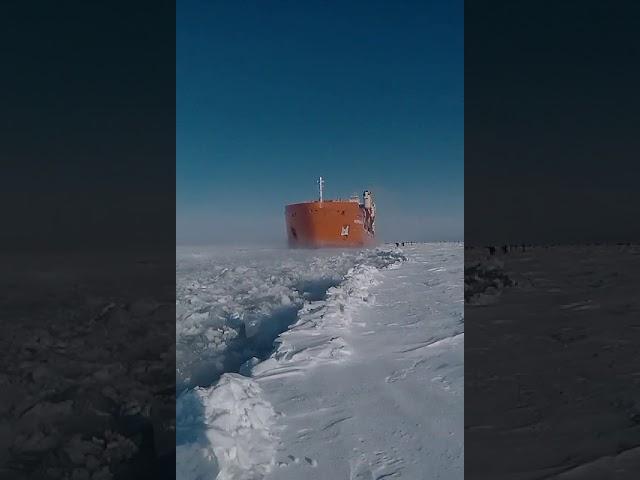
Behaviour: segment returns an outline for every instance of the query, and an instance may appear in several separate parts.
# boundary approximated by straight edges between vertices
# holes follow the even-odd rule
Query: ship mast
[[[321,175],[319,178],[318,185],[319,183],[319,201],[322,202],[323,202],[323,191],[324,181]]]

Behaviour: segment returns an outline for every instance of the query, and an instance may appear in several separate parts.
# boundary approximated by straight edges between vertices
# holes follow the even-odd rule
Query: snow
[[[501,265],[500,273],[514,282],[492,302],[468,303],[468,320],[472,322],[474,339],[466,348],[466,382],[468,399],[465,414],[468,451],[466,470],[473,478],[494,480],[554,478],[560,480],[637,478],[640,470],[640,386],[638,346],[638,273],[640,269],[640,251],[637,246],[574,246],[535,247],[487,258],[485,252],[471,251],[469,265],[480,263]]]
[[[356,251],[220,250],[178,252],[178,377],[184,390],[177,403],[178,478],[258,479],[341,478],[363,479],[386,478],[463,478],[463,256],[461,244],[427,244],[403,248]],[[202,375],[201,363],[213,368],[213,373]],[[284,297],[289,300],[287,313],[282,312]]]
[[[270,404],[263,399],[260,386],[254,380],[235,374],[224,374],[214,388],[197,388],[187,392],[179,398],[176,410],[179,421],[177,432],[178,445],[177,450],[177,478],[213,478],[220,470],[219,480],[227,480],[238,478],[260,478],[267,470],[274,453],[274,439],[270,429],[274,421],[275,413]]]

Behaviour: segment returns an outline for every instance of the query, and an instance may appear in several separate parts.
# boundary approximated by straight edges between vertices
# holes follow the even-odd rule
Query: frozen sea
[[[181,479],[343,479],[422,478],[463,479],[464,378],[463,245],[457,242],[362,250],[293,250],[273,248],[180,248],[177,252],[177,288],[176,323],[177,347],[177,477]]]
[[[546,479],[569,480],[640,479],[640,299],[639,295],[640,249],[637,245],[574,245],[570,246],[541,246],[488,256],[486,248],[468,251],[466,273],[467,320],[472,322],[472,339],[466,347],[466,385],[468,400],[465,411],[467,451],[466,474],[474,479],[491,480],[531,480]]]

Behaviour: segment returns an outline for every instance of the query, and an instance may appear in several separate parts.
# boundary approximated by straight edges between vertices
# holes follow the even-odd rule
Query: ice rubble
[[[176,379],[179,391],[197,386],[210,386],[225,372],[238,372],[245,362],[253,357],[264,359],[271,353],[274,339],[296,321],[298,311],[308,301],[321,300],[331,287],[339,284],[350,269],[360,264],[378,268],[397,260],[397,253],[380,250],[331,252],[323,251],[291,251],[284,249],[258,250],[217,248],[195,250],[182,248],[177,251],[176,322]]]
[[[177,402],[177,477],[183,479],[211,478],[217,472],[218,479],[250,480],[260,478],[271,468],[275,445],[272,429],[275,413],[269,404],[262,399],[260,387],[254,378],[258,376],[274,376],[284,372],[299,371],[321,362],[338,361],[348,355],[348,347],[339,332],[349,326],[350,313],[357,305],[371,300],[367,290],[375,283],[379,269],[389,267],[405,259],[400,252],[379,249],[361,252],[343,252],[337,255],[325,252],[291,251],[254,252],[251,259],[246,252],[210,252],[203,254],[178,252],[178,309],[177,313],[178,375],[186,389]],[[202,362],[220,373],[231,365],[255,377],[251,378],[225,372],[215,385],[188,389],[193,383]],[[261,353],[258,344],[275,339],[282,330],[275,344],[270,346],[271,356],[260,364],[255,355]],[[282,322],[282,307],[295,309],[287,324],[271,328],[269,324]],[[318,291],[327,286],[326,297]],[[241,260],[249,266],[236,266]],[[237,361],[228,363],[229,356]]]
[[[0,478],[82,478],[104,480],[131,475],[141,479],[143,473],[164,479],[163,472],[153,471],[154,465],[171,465],[174,445],[174,425],[167,421],[175,409],[173,338],[168,333],[174,320],[172,284],[163,282],[173,269],[146,256],[118,254],[97,263],[93,256],[17,255],[3,258],[7,273],[2,278],[0,287],[7,294],[0,299],[0,306],[6,314],[0,333],[0,362],[4,367],[0,375]],[[130,276],[121,276],[125,269]]]
[[[466,259],[465,263],[464,278],[464,295],[465,303],[472,305],[484,305],[495,302],[506,287],[514,286],[514,282],[504,272],[504,264],[500,259],[486,257],[482,259]]]

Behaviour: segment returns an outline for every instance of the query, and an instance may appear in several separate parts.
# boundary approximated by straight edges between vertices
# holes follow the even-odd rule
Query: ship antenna
[[[319,199],[321,203],[323,200],[323,191],[324,181],[321,175],[319,178],[318,184],[319,182],[319,192],[320,197]]]

